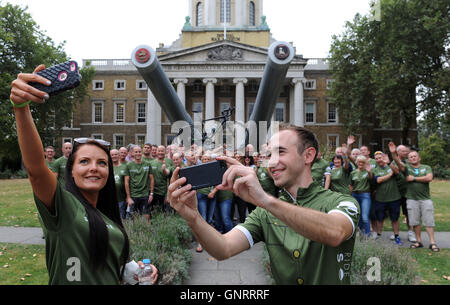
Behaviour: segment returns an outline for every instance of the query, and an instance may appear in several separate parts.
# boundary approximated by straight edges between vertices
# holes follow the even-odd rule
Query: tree
[[[14,113],[9,100],[12,81],[22,72],[30,73],[40,64],[44,64],[48,67],[68,60],[68,57],[64,51],[64,43],[55,45],[51,38],[45,35],[27,12],[27,8],[23,8],[9,4],[2,6],[0,2],[0,69],[1,73],[0,84],[0,126],[0,164],[2,168],[7,166],[16,169],[20,166],[20,157],[15,124]],[[62,128],[70,122],[76,103],[82,101],[87,92],[87,85],[93,77],[93,68],[85,67],[80,70],[82,77],[82,84],[74,90],[68,91],[52,97],[45,103],[37,106],[31,104],[31,111],[44,146],[53,144],[54,139],[61,135]]]
[[[352,22],[347,22],[344,33],[339,36],[334,36],[330,52],[330,65],[334,80],[332,87],[331,94],[340,110],[340,115],[347,129],[354,131],[362,121],[360,128],[368,134],[375,127],[398,127],[402,129],[402,137],[405,144],[409,129],[416,128],[416,118],[418,112],[429,120],[448,120],[450,77],[449,63],[450,29],[450,3],[444,0],[379,0],[379,20],[370,15],[365,16],[357,15]]]

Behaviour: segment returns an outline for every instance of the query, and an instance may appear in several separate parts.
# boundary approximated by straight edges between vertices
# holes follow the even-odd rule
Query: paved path
[[[263,243],[259,243],[250,249],[236,256],[224,261],[218,261],[213,258],[205,251],[201,253],[195,252],[195,243],[192,250],[193,258],[190,269],[190,278],[183,284],[188,285],[270,285],[270,281],[265,272],[262,263],[262,255]],[[8,227],[0,227],[0,243],[45,244],[42,234],[42,228]],[[450,248],[450,232],[435,232],[435,238],[440,248]],[[407,232],[400,232],[400,236],[404,243],[403,247],[409,247],[410,243],[407,240]],[[425,232],[422,232],[422,240],[424,247],[428,248],[429,243],[428,236]],[[382,236],[382,240],[388,240],[392,232],[384,232]]]

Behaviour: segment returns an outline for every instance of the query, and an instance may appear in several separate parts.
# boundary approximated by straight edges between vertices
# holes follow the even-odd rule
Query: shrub
[[[420,278],[417,276],[418,272],[418,264],[408,251],[400,251],[399,247],[390,242],[357,237],[355,243],[351,271],[351,279],[350,281],[352,285],[416,285],[420,283]],[[368,265],[369,258],[373,257],[378,258],[380,263],[380,281],[369,281],[367,277],[369,270],[373,265]],[[267,274],[274,282],[272,278],[269,258],[266,246],[264,246],[263,255],[263,260],[264,268]]]
[[[161,213],[155,213],[152,217],[152,224],[150,225],[145,218],[138,216],[131,220],[125,220],[124,225],[130,240],[130,259],[137,261],[146,258],[150,258],[152,262],[159,270],[158,284],[163,285],[182,284],[184,280],[188,278],[189,272],[189,268],[192,257],[190,250],[192,241],[192,234],[190,229],[185,222],[180,216]]]

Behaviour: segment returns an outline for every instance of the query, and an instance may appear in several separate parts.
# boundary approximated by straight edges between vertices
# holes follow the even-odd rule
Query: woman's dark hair
[[[334,164],[334,161],[336,158],[340,160],[341,162],[341,166],[344,166],[344,160],[342,156],[340,155],[334,155],[332,159],[332,160]]]
[[[248,156],[250,155],[246,154],[243,161],[244,161],[244,165],[246,165],[245,163],[245,159],[248,158],[249,158],[250,162],[249,165],[252,166],[250,165],[255,165],[254,158],[253,156]]]
[[[112,160],[108,149],[94,140],[81,144],[75,143],[72,152],[68,158],[65,173],[66,189],[76,197],[84,206],[89,224],[89,252],[91,264],[95,268],[99,268],[105,265],[107,254],[109,247],[109,236],[106,224],[100,213],[101,212],[116,224],[123,233],[125,240],[125,244],[122,252],[123,264],[123,268],[128,260],[129,254],[129,240],[121,219],[117,202],[116,190]],[[75,159],[76,151],[83,145],[94,145],[102,149],[108,155],[108,178],[106,184],[99,192],[96,208],[83,196],[75,182],[72,175],[72,171]],[[120,276],[122,280],[124,267]]]

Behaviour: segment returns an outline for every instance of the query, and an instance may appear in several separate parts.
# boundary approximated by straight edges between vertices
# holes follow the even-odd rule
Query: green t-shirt
[[[314,162],[311,168],[311,173],[313,180],[323,186],[324,186],[324,175],[328,166],[329,166],[329,162],[321,158]]]
[[[330,190],[344,194],[348,195],[352,195],[349,186],[350,174],[349,170],[345,170],[345,168],[341,167],[338,168],[334,168],[330,170],[332,171],[326,173],[326,174],[330,173],[331,177]]]
[[[54,159],[52,162],[50,162],[46,159],[45,161],[48,168],[51,169],[52,165],[55,161]]]
[[[127,163],[123,163],[118,166],[114,166],[114,174],[116,189],[117,198],[118,202],[120,202],[125,201],[126,197],[126,195],[124,179],[126,173]]]
[[[234,194],[230,191],[225,191],[219,190],[216,194],[216,202],[219,203],[224,202],[222,201],[233,199]]]
[[[166,196],[168,184],[168,177],[170,177],[170,173],[169,176],[165,176],[162,171],[162,167],[163,163],[158,161],[158,159],[153,159],[150,163],[152,169],[152,173],[154,178],[154,193],[161,196]],[[169,159],[165,159],[166,166],[166,169],[171,170],[171,166],[170,163],[166,162],[166,160],[170,160]]]
[[[204,195],[208,195],[213,189],[213,187],[204,187],[206,188],[201,188],[196,191],[199,193],[200,193]]]
[[[129,182],[130,196],[135,198],[144,197],[148,197],[150,192],[150,179],[149,175],[152,174],[152,170],[150,164],[144,161],[142,161],[140,165],[135,162],[133,161],[126,164],[125,176],[130,176]]]
[[[357,202],[353,197],[323,189],[318,183],[314,182],[306,189],[299,188],[296,201],[285,190],[281,191],[280,200],[306,208],[313,209],[325,213],[340,213],[346,215],[353,224],[353,235],[337,247],[332,247],[318,242],[312,241],[300,235],[276,218],[267,210],[257,207],[247,218],[244,224],[238,225],[237,229],[242,230],[249,240],[250,245],[261,241],[265,242],[269,255],[272,273],[277,284],[350,284],[350,274],[355,238],[354,230],[357,226],[360,214],[360,208]],[[250,233],[250,237],[245,233]]]
[[[384,169],[377,165],[372,171],[373,176],[376,183],[376,189],[375,200],[379,202],[390,202],[398,200],[401,198],[400,192],[399,192],[395,176],[393,176],[388,180],[380,184],[376,182],[377,178],[385,176],[389,174],[392,170],[389,166],[385,165]]]
[[[431,199],[430,192],[429,183],[419,182],[417,181],[407,182],[407,187],[406,196],[404,196],[408,199],[417,200],[426,200]],[[416,177],[422,177],[428,174],[433,173],[431,167],[427,165],[420,165],[417,169],[408,163],[406,166],[406,175],[410,175]]]
[[[259,181],[264,191],[269,194],[273,196],[277,196],[277,187],[276,187],[272,178],[269,174],[267,168],[263,167],[259,167],[256,173]]]
[[[50,166],[50,168],[53,172],[58,173],[58,182],[60,182],[62,186],[65,186],[65,170],[67,162],[68,159],[63,156],[54,161]]]
[[[120,269],[122,262],[122,255],[125,242],[125,237],[116,224],[104,215],[100,213],[107,226],[109,237],[109,246],[104,268],[93,268],[90,263],[89,246],[89,225],[85,208],[77,198],[67,191],[58,183],[55,194],[54,201],[54,213],[50,212],[46,206],[34,194],[34,199],[38,210],[44,224],[46,247],[46,263],[49,275],[49,284],[72,285],[119,285]]]
[[[402,171],[400,171],[399,174],[396,175],[396,180],[398,188],[399,191],[402,197],[406,197],[405,196],[407,189],[407,184],[406,177]],[[402,161],[405,165],[409,164],[407,159]],[[395,161],[391,162],[396,166],[398,167]]]
[[[351,172],[351,184],[353,187],[353,191],[360,192],[370,192],[370,187],[371,189],[369,174],[366,170],[362,170],[356,169]]]

